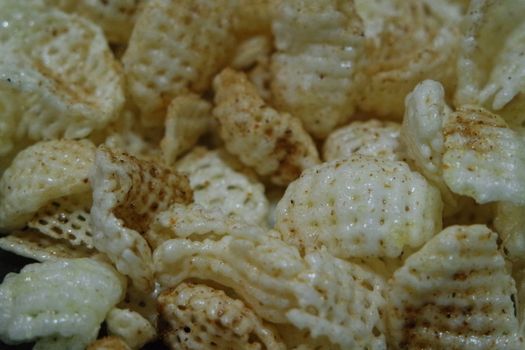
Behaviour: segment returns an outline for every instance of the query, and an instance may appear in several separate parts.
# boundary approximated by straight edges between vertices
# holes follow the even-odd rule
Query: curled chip
[[[134,311],[125,309],[113,308],[107,316],[106,321],[109,334],[120,337],[125,340],[125,343],[132,349],[139,349],[144,345],[155,338],[157,334],[151,323],[140,314]]]
[[[90,179],[93,189],[93,205],[91,209],[91,224],[94,232],[93,243],[96,249],[107,254],[119,271],[131,278],[135,286],[141,290],[146,291],[153,289],[153,274],[151,262],[151,250],[143,236],[156,214],[166,209],[173,203],[189,203],[192,199],[192,192],[186,177],[153,162],[139,160],[124,153],[116,153],[103,146],[96,152],[95,165],[90,175]]]
[[[317,138],[324,138],[337,126],[342,124],[350,118],[353,112],[357,87],[355,79],[357,58],[362,52],[363,38],[361,21],[354,8],[353,1],[333,0],[293,0],[279,2],[272,27],[277,51],[272,57],[271,67],[272,75],[271,87],[273,100],[278,108],[290,113],[301,120],[306,130]]]
[[[173,164],[176,160],[178,156],[192,148],[202,134],[207,131],[211,118],[211,104],[194,94],[188,94],[179,96],[173,99],[168,108],[165,124],[165,133],[160,145],[165,164]]]
[[[456,81],[455,66],[459,41],[459,26],[460,14],[458,8],[450,7],[445,0],[430,1],[408,0],[385,1],[355,0],[357,12],[363,19],[366,40],[362,54],[362,60],[358,76],[360,86],[357,104],[360,109],[377,116],[387,116],[402,119],[404,108],[403,102],[406,95],[422,80],[431,79],[439,81],[452,91]]]
[[[517,320],[512,299],[516,292],[514,281],[505,267],[505,261],[496,244],[497,234],[482,225],[472,226],[452,226],[438,234],[419,251],[408,258],[402,268],[397,271],[390,282],[389,299],[389,325],[393,349],[523,349],[523,339],[519,337]]]
[[[456,105],[474,104],[495,111],[504,118],[511,127],[525,127],[525,115],[523,111],[525,104],[525,37],[525,2],[518,0],[495,1],[491,0],[476,0],[471,2],[469,10],[465,17],[464,29],[458,65],[458,86],[455,97]]]
[[[159,309],[162,317],[170,327],[164,331],[164,341],[173,349],[206,349],[210,348],[227,349],[287,349],[280,340],[277,331],[270,325],[264,322],[239,300],[233,299],[220,290],[214,289],[205,285],[197,285],[189,283],[182,283],[175,288],[164,291],[158,298]]]
[[[25,266],[19,274],[8,274],[0,286],[0,339],[8,344],[12,344],[37,340],[36,349],[83,349],[96,338],[99,328],[107,312],[124,296],[125,280],[108,265],[89,259],[73,259],[33,264]]]
[[[463,106],[450,116],[444,124],[443,129],[444,138],[443,169],[443,178],[450,189],[456,193],[472,197],[479,203],[485,203],[493,201],[506,201],[519,205],[525,205],[525,139],[517,132],[509,128],[506,122],[500,117],[480,107],[468,106]]]
[[[359,154],[372,157],[393,160],[402,160],[404,156],[401,143],[399,139],[400,131],[400,124],[393,122],[386,122],[373,119],[366,121],[356,121],[331,133],[325,141],[323,148],[323,159],[326,161],[348,158],[354,154]]]
[[[299,179],[289,185],[277,208],[276,219],[276,229],[283,234],[283,238],[288,242],[307,252],[318,249],[322,245],[326,246],[329,252],[340,258],[363,257],[396,257],[401,255],[406,247],[419,247],[441,229],[441,217],[442,205],[439,192],[418,173],[411,171],[406,163],[356,155],[347,159],[333,161],[305,170]]]
[[[187,174],[194,194],[194,202],[206,208],[213,208],[220,209],[227,216],[238,217],[247,222],[264,225],[268,211],[268,201],[265,196],[264,188],[262,184],[235,170],[229,165],[227,156],[223,150],[209,151],[203,148],[196,148],[177,163],[177,170]]]
[[[3,111],[1,121],[9,127],[6,136],[10,141],[11,147],[22,142],[63,137],[68,138],[79,138],[87,136],[94,130],[102,128],[117,116],[124,102],[123,81],[121,72],[99,28],[87,20],[40,4],[36,1],[1,0],[0,5],[2,9],[0,19],[0,48],[4,53],[0,59],[0,94],[4,97],[0,103]],[[5,145],[1,147],[4,151],[11,148]],[[17,128],[12,128],[14,122]]]
[[[519,265],[520,264],[525,261],[525,206],[519,206],[506,202],[498,202],[496,205],[496,213],[494,221],[494,227],[499,236],[502,241],[503,250],[506,256]],[[522,303],[525,303],[525,299],[523,299]]]
[[[135,14],[138,4],[140,0],[108,0],[102,1],[80,0],[44,0],[45,4],[57,7],[64,11],[74,13],[88,18],[100,26],[103,30],[109,42],[125,44],[130,36],[133,27]]]
[[[138,15],[123,61],[129,90],[134,101],[141,108],[144,122],[159,125],[163,123],[167,107],[173,98],[182,93],[190,91],[200,93],[209,88],[214,74],[223,67],[233,50],[235,39],[230,32],[230,24],[234,7],[227,0],[152,0],[145,1]]]
[[[220,133],[228,151],[238,156],[243,163],[254,168],[261,176],[269,176],[272,182],[279,185],[286,185],[301,174],[302,170],[319,163],[319,158],[313,141],[303,128],[299,120],[285,113],[280,113],[267,105],[258,94],[254,86],[249,82],[244,74],[236,72],[230,69],[226,69],[214,79],[215,97],[215,106],[213,114],[219,123]]]
[[[89,192],[88,173],[94,161],[95,151],[94,145],[86,140],[77,141],[69,140],[54,140],[37,143],[25,149],[17,155],[8,169],[4,172],[0,181],[0,231],[7,231],[23,227],[38,210],[50,202],[61,197]]]

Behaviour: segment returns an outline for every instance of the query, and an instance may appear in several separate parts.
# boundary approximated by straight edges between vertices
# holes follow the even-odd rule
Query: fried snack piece
[[[496,205],[496,213],[494,221],[494,227],[502,242],[503,251],[507,257],[518,265],[525,263],[525,206],[520,206],[507,202],[498,202]],[[525,299],[521,302],[525,304]]]
[[[271,85],[272,99],[278,109],[288,112],[301,120],[305,129],[316,138],[324,138],[336,127],[349,119],[353,113],[357,88],[355,79],[358,56],[362,53],[363,40],[362,23],[353,5],[353,1],[333,0],[293,0],[280,2],[276,7],[275,19],[272,26],[277,51],[272,57],[271,67],[272,77]]]
[[[202,93],[210,87],[212,78],[226,63],[233,52],[235,38],[230,31],[232,16],[234,7],[228,0],[152,0],[144,2],[139,14],[125,54],[122,60],[124,65],[128,87],[131,96],[141,110],[144,123],[162,125],[168,105],[176,95],[188,92]]]
[[[441,82],[452,93],[456,80],[455,65],[459,43],[459,21],[461,17],[459,8],[450,6],[446,0],[429,1],[411,0],[397,0],[393,1],[377,0],[355,0],[357,13],[362,17],[366,41],[361,56],[360,68],[358,72],[359,94],[357,104],[360,109],[377,117],[382,116],[401,119],[404,112],[403,102],[406,95],[422,80],[431,79]]]
[[[231,298],[222,291],[200,284],[182,283],[175,288],[169,289],[161,293],[158,299],[159,308],[162,317],[169,327],[163,334],[165,343],[172,349],[206,349],[214,347],[221,349],[286,349],[274,327],[264,322],[239,300]]]
[[[86,137],[94,130],[103,128],[112,120],[117,117],[124,103],[123,78],[117,62],[114,58],[100,29],[89,21],[77,16],[66,14],[51,7],[46,7],[38,1],[1,0],[0,5],[2,11],[0,15],[0,22],[7,24],[0,27],[0,48],[4,54],[0,58],[0,89],[2,114],[0,124],[5,127],[0,132],[0,156],[17,147],[17,143],[64,137],[69,139]]]
[[[523,339],[519,337],[517,320],[512,299],[516,292],[515,283],[506,268],[503,256],[499,253],[496,241],[498,235],[482,225],[472,226],[452,226],[438,234],[419,251],[408,258],[403,267],[396,272],[390,283],[388,310],[391,341],[391,346],[396,349],[523,349]]]
[[[95,155],[95,146],[87,140],[76,141],[70,140],[52,140],[39,142],[25,149],[17,155],[8,169],[4,172],[0,181],[0,231],[8,231],[23,227],[38,210],[50,202],[65,196],[80,194],[89,192],[88,175],[89,170],[93,164]]]
[[[323,159],[326,161],[348,158],[355,154],[359,154],[372,157],[396,161],[404,159],[404,153],[399,139],[400,131],[400,124],[395,122],[382,121],[371,119],[366,121],[355,121],[344,127],[337,129],[329,135],[325,141],[323,148]]]
[[[111,266],[91,259],[66,259],[50,262],[38,263],[25,266],[19,274],[8,274],[0,286],[0,339],[9,344],[37,340],[36,349],[83,349],[96,338],[99,328],[107,312],[124,296],[125,280]]]
[[[116,153],[102,146],[96,151],[95,165],[90,175],[90,179],[93,189],[93,204],[91,210],[91,223],[94,234],[93,243],[96,249],[107,254],[119,271],[130,277],[137,288],[143,291],[149,291],[153,289],[153,272],[151,262],[151,250],[143,236],[156,214],[166,209],[174,203],[188,203],[192,201],[192,192],[186,177],[168,169],[157,163],[140,160],[124,153]]]
[[[223,150],[217,150],[209,151],[204,148],[197,147],[177,163],[176,170],[187,174],[193,191],[195,203],[199,204],[208,209],[218,208],[227,216],[237,217],[247,222],[263,225],[269,210],[264,188],[262,184],[240,172],[234,170],[227,162],[228,158]]]
[[[157,334],[156,330],[147,319],[146,319],[140,314],[134,311],[126,309],[114,308],[107,314],[106,321],[109,334],[122,338],[129,347],[131,349],[139,350],[142,346],[156,338]]]
[[[115,336],[109,336],[97,340],[92,343],[88,346],[86,350],[132,350],[123,339],[119,337]]]
[[[179,96],[173,99],[168,108],[165,124],[165,133],[160,145],[162,152],[163,159],[166,164],[173,164],[181,154],[191,149],[195,144],[200,136],[207,131],[211,118],[211,104],[194,94],[188,94]]]
[[[363,257],[399,257],[405,248],[421,246],[441,229],[441,218],[442,204],[438,190],[431,185],[418,173],[411,171],[406,163],[373,158],[365,156],[355,155],[347,159],[333,161],[305,170],[299,179],[289,185],[277,207],[276,220],[276,229],[283,234],[284,240],[296,246],[302,251],[310,252],[324,245],[329,252],[340,258]]]
[[[136,11],[140,0],[107,0],[103,1],[77,0],[44,0],[45,4],[57,7],[63,11],[71,13],[75,13],[84,17],[88,18],[102,28],[109,42],[121,44],[126,44],[131,33],[134,23]]]
[[[254,86],[249,82],[244,74],[226,68],[214,79],[215,99],[215,107],[212,113],[219,123],[221,137],[224,141],[227,150],[231,153],[238,156],[243,163],[254,168],[259,175],[269,176],[271,181],[278,185],[286,185],[298,176],[305,169],[319,163],[319,158],[314,142],[302,126],[300,121],[287,113],[280,113],[267,105],[258,94]]]

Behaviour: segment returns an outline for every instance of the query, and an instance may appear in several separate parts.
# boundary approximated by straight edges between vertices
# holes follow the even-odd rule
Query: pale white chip
[[[192,199],[192,193],[187,178],[157,163],[137,159],[124,153],[113,152],[105,147],[100,147],[96,154],[94,166],[90,174],[90,179],[93,189],[93,205],[91,209],[91,222],[93,234],[93,244],[97,250],[107,254],[119,271],[130,277],[136,287],[147,292],[153,288],[153,272],[151,262],[151,250],[143,236],[156,214],[164,210],[174,203],[189,203]]]
[[[95,151],[94,145],[86,140],[77,141],[69,140],[55,140],[36,143],[18,154],[12,162],[9,168],[4,172],[0,181],[0,231],[6,231],[23,227],[39,209],[51,201],[67,195],[73,195],[88,192],[90,188],[88,181],[88,173],[94,161]]]
[[[249,38],[240,43],[236,49],[231,65],[232,68],[238,70],[244,70],[254,66],[258,63],[266,62],[271,52],[272,46],[269,38],[264,35],[257,35]],[[240,8],[249,7],[251,6],[243,6]]]
[[[99,328],[107,313],[124,295],[125,280],[109,265],[89,259],[72,259],[26,265],[19,274],[12,273],[7,275],[0,287],[0,339],[4,342],[10,344],[21,342],[37,341],[36,349],[83,349],[96,338]]]
[[[142,292],[132,285],[128,285],[124,299],[116,306],[121,309],[129,310],[140,315],[156,328],[158,323],[157,297],[159,293],[157,283],[154,288],[156,289],[151,292]]]
[[[162,152],[163,159],[166,164],[173,164],[181,154],[191,149],[195,144],[200,136],[207,131],[211,117],[211,104],[194,94],[188,94],[179,96],[173,99],[168,108],[165,124],[165,133],[160,145]]]
[[[355,77],[358,57],[363,53],[362,48],[364,41],[361,21],[355,9],[352,1],[328,0],[293,0],[280,2],[276,5],[275,16],[272,26],[277,51],[272,57],[271,67],[272,77],[271,85],[272,99],[278,109],[288,112],[302,121],[304,128],[316,138],[324,138],[336,127],[349,119],[352,115],[355,104],[355,97],[360,86],[357,86]]]
[[[102,28],[109,42],[125,44],[129,38],[133,27],[136,11],[140,0],[105,0],[101,1],[85,0],[44,0],[44,4],[54,6],[66,12],[75,13],[91,20]]]
[[[27,139],[34,141],[63,137],[70,139],[85,137],[94,130],[102,128],[118,116],[124,102],[123,79],[121,71],[109,48],[101,30],[89,21],[78,16],[66,14],[51,7],[47,7],[36,1],[1,0],[0,5],[2,11],[0,15],[0,48],[4,54],[0,58],[0,90],[2,110],[1,124],[7,125],[1,134],[12,140],[0,148],[4,151]]]
[[[301,174],[303,170],[318,163],[319,159],[315,144],[309,135],[303,128],[299,119],[285,113],[280,113],[266,104],[258,94],[254,86],[249,82],[244,74],[226,68],[214,79],[215,99],[215,107],[212,113],[219,123],[221,136],[225,143],[226,149],[231,153],[238,156],[243,163],[254,168],[261,176],[269,176],[272,182],[279,185],[286,185]]]
[[[200,284],[182,283],[175,288],[164,291],[158,298],[159,307],[162,318],[169,326],[163,333],[164,342],[168,344],[172,349],[193,349],[197,350],[214,348],[223,349],[269,349],[282,350],[286,349],[274,327],[264,322],[238,299],[233,299],[222,291]]]
[[[525,206],[520,206],[507,202],[498,202],[496,205],[496,214],[494,220],[494,227],[499,236],[502,241],[503,250],[506,256],[518,265],[525,262]],[[521,302],[525,304],[525,299]]]
[[[525,105],[525,2],[518,0],[497,1],[489,0],[473,0],[465,19],[460,55],[458,62],[458,86],[455,97],[457,105],[473,104],[479,105],[496,112],[504,117],[511,127],[523,127],[525,122],[525,115],[522,110]]]
[[[234,8],[227,0],[151,0],[144,3],[137,17],[136,23],[122,60],[124,65],[128,87],[132,98],[141,110],[144,123],[162,125],[168,105],[175,96],[190,91],[198,93],[206,91],[210,86],[213,75],[224,66],[233,50],[235,39],[230,32],[232,15]]]
[[[442,0],[433,1],[405,0],[388,1],[384,0],[355,0],[356,10],[363,19],[366,42],[363,49],[358,73],[359,93],[357,104],[360,109],[376,116],[385,116],[401,119],[404,112],[403,99],[418,83],[426,79],[432,79],[440,82],[452,91],[456,83],[455,65],[459,40],[459,19],[461,18],[459,9],[450,8],[446,1]]]
[[[95,250],[87,248],[83,246],[73,246],[68,241],[59,239],[52,238],[34,230],[26,230],[22,231],[16,231],[6,236],[0,238],[0,249],[28,258],[42,262],[44,261],[68,258],[78,258],[91,257],[97,254]]]
[[[220,209],[226,216],[237,217],[247,222],[264,225],[268,211],[268,201],[265,196],[265,190],[262,184],[240,172],[234,170],[227,162],[228,158],[223,149],[211,151],[198,147],[179,161],[176,166],[177,171],[187,173],[194,196],[194,202],[210,209]]]
[[[516,291],[515,283],[506,268],[504,258],[498,251],[496,234],[483,225],[453,226],[446,229],[431,240],[419,251],[408,258],[402,268],[396,272],[390,283],[388,316],[393,349],[523,349],[523,340],[518,333],[518,324],[512,299]]]
[[[108,336],[103,338],[98,339],[89,345],[86,350],[132,350],[123,339],[119,337],[115,336]]]
[[[366,121],[355,121],[344,127],[337,129],[329,135],[324,144],[323,149],[323,159],[326,161],[348,158],[354,154],[359,154],[372,157],[391,160],[403,160],[404,156],[401,143],[399,139],[400,131],[400,124],[398,123],[371,119]]]
[[[422,245],[441,229],[441,218],[442,206],[439,191],[431,185],[418,173],[411,171],[406,163],[373,158],[365,156],[355,155],[347,159],[328,162],[304,171],[300,178],[289,185],[277,208],[276,219],[276,229],[283,234],[283,238],[303,251],[311,251],[325,245],[329,252],[341,258],[360,257],[399,257],[406,247],[418,247]]]
[[[480,107],[468,106],[463,106],[450,116],[446,121],[443,127],[444,141],[443,166],[443,178],[450,189],[456,193],[474,198],[479,203],[485,203],[495,201],[507,201],[519,205],[525,205],[525,138],[508,127],[507,123],[500,117]]]
[[[110,335],[117,336],[123,339],[128,346],[132,349],[140,349],[142,346],[156,338],[157,332],[150,322],[137,312],[127,309],[113,308],[107,315],[106,320],[107,328]]]

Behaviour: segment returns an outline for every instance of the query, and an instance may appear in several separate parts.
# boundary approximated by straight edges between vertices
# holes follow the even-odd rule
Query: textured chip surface
[[[106,318],[106,322],[109,334],[122,338],[131,349],[139,349],[144,345],[155,338],[157,335],[156,329],[152,326],[150,322],[137,312],[127,309],[113,308],[108,314]]]
[[[283,234],[284,240],[298,247],[302,251],[312,251],[323,245],[327,247],[330,253],[341,258],[360,257],[396,257],[402,254],[405,247],[419,247],[441,229],[441,218],[442,204],[438,190],[431,185],[418,173],[411,171],[406,163],[356,155],[347,159],[328,162],[306,170],[299,179],[289,185],[277,207],[276,220],[276,229]]]

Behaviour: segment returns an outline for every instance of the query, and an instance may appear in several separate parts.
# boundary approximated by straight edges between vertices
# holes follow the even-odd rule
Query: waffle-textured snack
[[[108,314],[106,318],[107,329],[109,334],[122,338],[129,347],[136,350],[141,348],[142,346],[156,338],[157,334],[156,330],[149,321],[137,312],[127,309],[113,308]]]

